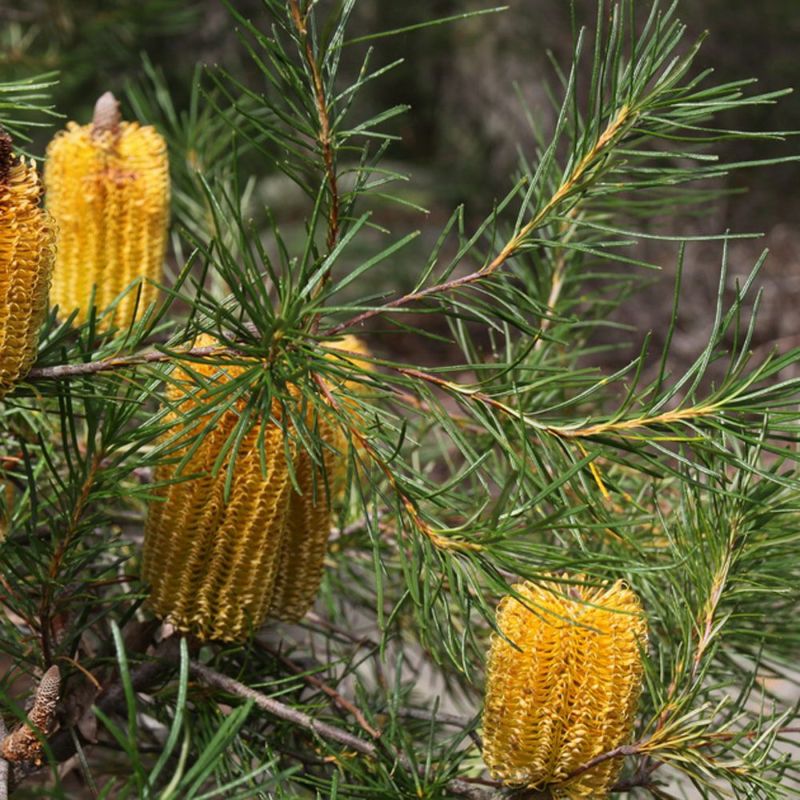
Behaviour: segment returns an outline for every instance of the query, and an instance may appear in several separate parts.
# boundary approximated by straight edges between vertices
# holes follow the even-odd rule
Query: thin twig
[[[567,261],[567,252],[566,247],[574,236],[577,230],[577,225],[575,221],[576,214],[574,210],[569,214],[573,221],[562,226],[561,249],[555,263],[552,273],[551,286],[547,302],[547,314],[543,316],[540,322],[538,336],[533,349],[539,351],[545,342],[544,335],[552,323],[560,296],[565,283],[565,276]]]
[[[509,240],[491,262],[466,275],[423,288],[394,299],[378,307],[364,311],[351,318],[333,326],[323,333],[326,337],[351,329],[374,317],[439,294],[448,293],[473,284],[491,276],[519,251],[530,235],[546,223],[550,215],[587,177],[593,165],[602,155],[605,148],[615,140],[619,133],[635,116],[635,111],[626,105],[622,107],[609,123],[592,148],[576,166],[557,190],[532,218]]]
[[[593,769],[599,765],[613,759],[636,755],[641,752],[642,742],[637,742],[630,745],[623,745],[601,754],[590,760],[577,769],[571,772],[563,781],[565,784]]]
[[[702,663],[703,657],[712,639],[713,625],[716,614],[733,561],[733,548],[737,534],[735,528],[729,534],[726,550],[723,560],[716,571],[712,583],[712,591],[706,602],[703,612],[703,619],[697,619],[695,630],[698,638],[690,674],[689,683],[694,684]],[[652,736],[658,734],[668,722],[673,700],[678,688],[677,675],[669,685],[665,702],[654,729]],[[647,754],[642,760],[633,779],[643,781],[659,767],[660,763]]]
[[[307,19],[302,14],[297,0],[289,0],[291,16],[303,48],[305,60],[309,70],[314,93],[319,125],[317,140],[321,151],[330,197],[330,205],[328,211],[328,229],[326,243],[328,253],[333,250],[338,240],[340,204],[334,153],[332,145],[330,120],[321,73],[313,49],[311,39],[308,34]],[[320,287],[322,288],[329,277],[324,275]]]
[[[251,701],[261,709],[283,720],[316,733],[322,738],[339,743],[363,755],[374,757],[379,753],[375,744],[363,740],[347,732],[314,718],[283,703],[267,696],[234,679],[213,670],[195,661],[190,661],[190,671],[207,685]]]
[[[65,364],[48,367],[33,368],[28,374],[26,380],[62,380],[119,369],[128,368],[151,363],[162,363],[173,361],[176,357],[201,357],[213,355],[223,355],[236,356],[240,355],[234,350],[226,347],[221,347],[217,344],[198,347],[194,347],[174,353],[168,353],[160,351],[150,351],[77,364]]]
[[[380,649],[380,643],[367,636],[355,636],[352,632],[334,624],[320,616],[313,611],[309,611],[300,624],[313,630],[307,623],[319,626],[336,635],[343,641],[353,644],[357,647],[366,648],[374,650]]]
[[[419,369],[413,369],[385,363],[386,367],[406,376],[428,382],[460,397],[478,401],[498,410],[510,418],[520,420],[536,431],[564,439],[574,439],[595,438],[606,434],[619,436],[621,438],[640,438],[638,431],[645,428],[665,426],[687,422],[713,415],[724,409],[723,405],[710,402],[705,405],[697,405],[629,419],[614,419],[583,426],[556,425],[541,421],[508,404],[481,391],[440,377]],[[660,441],[668,441],[668,437],[662,437]]]

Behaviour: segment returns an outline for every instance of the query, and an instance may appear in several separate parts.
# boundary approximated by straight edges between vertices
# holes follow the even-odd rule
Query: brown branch
[[[368,742],[336,727],[315,719],[308,715],[263,694],[237,681],[195,661],[190,661],[189,670],[206,685],[250,701],[262,710],[292,724],[314,733],[324,739],[343,745],[360,754],[370,758],[378,758],[382,751],[376,743]],[[466,781],[458,779],[448,781],[447,788],[451,793],[477,800],[488,800],[489,796],[485,790],[479,790]],[[407,758],[399,753],[387,753],[407,769],[413,769]]]
[[[363,649],[367,651],[367,656],[373,661],[377,682],[381,688],[386,688],[387,682],[381,660],[381,644],[367,635],[357,636],[350,630],[338,626],[310,610],[299,624],[310,631],[316,633],[318,628],[323,628],[331,639],[341,642],[354,645],[357,649]]]
[[[341,744],[363,755],[374,757],[379,753],[376,745],[365,741],[345,731],[313,718],[309,715],[261,693],[236,680],[213,670],[195,661],[190,661],[190,671],[206,685],[251,701],[262,710],[287,722],[315,733],[322,738]]]
[[[362,713],[354,704],[314,675],[307,672],[301,667],[290,659],[276,651],[266,648],[276,658],[295,674],[330,697],[336,706],[342,710],[353,715],[359,725],[366,733],[374,738],[380,738],[382,732],[371,726]],[[463,730],[469,728],[471,721],[459,716],[442,712],[433,713],[420,709],[399,709],[397,715],[405,718],[437,723],[444,726],[456,727]],[[481,739],[475,731],[470,731],[469,736],[478,747],[482,747]]]
[[[177,357],[203,357],[213,355],[239,356],[233,349],[213,344],[200,347],[194,347],[174,353],[168,353],[160,351],[150,351],[77,364],[66,364],[47,367],[34,368],[27,374],[27,380],[66,380],[77,377],[152,363],[164,363],[172,361]]]
[[[303,620],[298,623],[313,631],[312,625],[316,625],[323,628],[339,637],[339,640],[345,642],[352,644],[359,648],[363,648],[375,650],[380,649],[380,643],[365,635],[360,637],[356,636],[350,631],[336,625],[312,611],[309,611]]]
[[[328,213],[328,228],[326,244],[328,252],[333,250],[338,240],[339,226],[340,202],[334,154],[331,137],[330,120],[321,73],[313,49],[312,41],[308,34],[307,19],[301,12],[298,0],[289,0],[291,17],[303,48],[305,60],[309,70],[315,98],[319,127],[317,140],[321,150],[330,197],[330,205]],[[324,286],[326,275],[320,285]]]
[[[577,769],[572,772],[560,783],[565,784],[584,774],[607,761],[618,758],[636,755],[641,752],[642,742],[638,742],[630,745],[623,745],[601,754],[593,758]]]

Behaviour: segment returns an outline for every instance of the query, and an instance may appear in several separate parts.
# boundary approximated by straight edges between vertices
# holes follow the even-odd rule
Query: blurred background
[[[422,227],[424,234],[386,274],[397,290],[409,283],[454,205],[464,202],[468,220],[477,223],[508,188],[516,167],[518,148],[530,155],[534,149],[521,97],[545,131],[554,117],[545,86],[555,78],[547,50],[563,67],[569,64],[573,42],[569,6],[566,0],[507,0],[508,11],[375,41],[375,64],[405,58],[403,64],[366,88],[361,111],[366,114],[402,102],[412,109],[392,125],[402,140],[388,153],[392,165],[413,176],[406,196],[429,210],[428,215],[388,204],[380,221],[398,233]],[[88,122],[95,98],[108,88],[123,96],[127,82],[142,80],[142,53],[163,71],[178,109],[185,106],[195,64],[222,65],[249,81],[258,82],[221,0],[0,0],[0,80],[23,77],[58,69],[62,80],[55,92],[56,109],[70,119]],[[703,218],[680,218],[671,232],[686,234],[763,231],[765,237],[732,244],[730,289],[738,275],[748,272],[765,246],[772,251],[762,275],[763,297],[756,348],[766,353],[775,343],[782,349],[800,345],[800,193],[796,190],[800,171],[795,163],[737,173],[724,188],[738,190],[722,197]],[[681,0],[679,13],[689,29],[688,42],[709,31],[697,67],[714,67],[716,82],[755,77],[754,92],[779,89],[799,83],[800,4],[795,0],[762,0],[757,4],[725,0]],[[718,243],[694,243],[688,248],[681,321],[673,345],[674,367],[686,366],[706,343],[717,287],[722,245]],[[419,22],[492,5],[484,0],[359,0],[351,27],[351,36],[414,25]],[[642,332],[653,330],[657,348],[671,309],[676,245],[644,243],[642,256],[663,265],[650,286],[617,312],[617,318]],[[776,105],[765,105],[722,121],[733,128],[800,130],[800,97],[792,94]],[[723,155],[736,161],[797,153],[800,139],[774,143],[732,142]],[[263,164],[252,164],[261,199],[284,210],[297,201],[282,177],[271,175]],[[233,0],[238,12],[257,21],[264,16],[260,0]],[[597,0],[576,0],[577,22],[592,26]],[[354,74],[364,50],[355,47],[345,54],[344,73]],[[633,352],[624,348],[605,354],[609,367],[628,359]],[[390,347],[412,359],[415,345],[396,340]],[[52,131],[37,136],[30,149],[40,156]],[[651,0],[635,0],[636,11],[644,17]],[[302,226],[302,211],[298,209],[295,223]]]

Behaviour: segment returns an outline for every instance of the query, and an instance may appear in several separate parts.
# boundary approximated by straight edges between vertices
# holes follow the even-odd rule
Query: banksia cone
[[[28,721],[22,724],[0,741],[0,757],[10,762],[28,762],[38,765],[42,763],[43,749],[41,739],[52,733],[56,723],[56,714],[61,688],[61,678],[58,666],[51,666],[44,674],[35,693],[32,706],[28,715]]]
[[[347,441],[326,413],[317,414],[316,430],[324,444],[322,469],[306,451],[288,447],[300,494],[293,488],[286,459],[285,433],[275,421],[264,421],[264,447],[267,463],[263,476],[259,444],[260,422],[255,422],[237,449],[229,499],[224,499],[227,462],[214,478],[211,469],[239,419],[236,411],[230,410],[208,431],[183,470],[198,477],[173,483],[175,465],[160,466],[154,478],[163,484],[149,510],[145,533],[143,577],[151,586],[151,604],[157,614],[179,627],[205,637],[227,640],[241,639],[269,614],[283,620],[303,617],[319,589],[331,519],[330,487],[340,480],[346,467],[343,453]],[[168,394],[182,416],[209,399],[198,378],[211,383],[235,378],[243,368],[195,364],[191,367],[196,376],[178,368]],[[335,347],[355,352],[356,343],[346,338]],[[213,344],[212,337],[202,337],[195,342],[196,348]],[[201,431],[209,419],[195,423]]]
[[[238,421],[237,411],[229,410],[211,427],[183,470],[198,477],[163,486],[155,492],[162,499],[151,502],[146,525],[143,560],[143,577],[151,586],[150,602],[156,613],[174,624],[179,629],[214,639],[233,640],[245,637],[249,629],[259,626],[266,615],[272,595],[289,502],[290,481],[282,431],[277,424],[265,422],[266,475],[262,474],[259,440],[260,422],[255,422],[238,447],[229,498],[223,498],[229,455],[216,477],[211,475],[213,465]],[[181,415],[209,399],[197,379],[178,369],[169,392]],[[220,369],[214,365],[191,365],[194,372],[213,384],[236,377],[237,368]],[[175,479],[175,465],[165,465],[156,470],[155,480],[161,482]],[[203,336],[195,346],[206,346],[214,341]],[[207,417],[196,423],[199,431],[209,422]]]
[[[323,413],[317,414],[316,429],[324,445],[322,453],[323,467],[316,465],[307,451],[298,452],[295,462],[295,476],[301,492],[291,491],[287,522],[274,593],[269,614],[281,620],[294,621],[302,618],[314,602],[322,577],[331,523],[331,497],[339,495],[347,473],[347,438],[337,424]],[[369,354],[363,343],[355,337],[347,336],[329,346],[348,353]],[[357,389],[357,384],[345,381],[344,387],[349,393]],[[367,365],[362,359],[346,359],[363,368]],[[311,427],[315,421],[311,417],[307,422]],[[344,397],[342,403],[349,404]],[[342,388],[341,384],[332,389]]]
[[[0,399],[27,374],[36,356],[38,332],[47,310],[47,300],[54,259],[54,230],[50,216],[40,207],[41,189],[35,166],[13,155],[11,138],[0,130]]]
[[[606,798],[621,769],[621,758],[608,759],[587,770],[581,771],[591,760],[630,741],[643,675],[641,652],[648,631],[637,596],[619,581],[608,588],[570,587],[557,583],[519,584],[514,587],[526,604],[509,595],[502,600],[497,611],[497,626],[512,643],[494,633],[487,666],[483,757],[493,777],[509,784],[549,791],[553,799]]]
[[[98,99],[92,124],[80,126],[72,122],[52,140],[48,148],[45,175],[47,205],[58,225],[58,253],[51,298],[65,317],[77,308],[79,323],[88,317],[93,289],[95,305],[102,310],[137,279],[142,279],[139,309],[143,310],[156,296],[157,288],[147,281],[161,281],[166,242],[169,212],[169,176],[166,144],[155,128],[132,122],[121,122],[117,102],[109,92]],[[132,321],[136,302],[135,287],[120,302],[113,317],[114,323],[126,326]]]

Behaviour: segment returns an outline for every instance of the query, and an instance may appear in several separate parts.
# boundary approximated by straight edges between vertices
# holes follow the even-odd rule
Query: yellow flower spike
[[[605,760],[583,773],[580,769],[599,756],[630,741],[643,678],[641,652],[647,638],[647,625],[637,596],[621,582],[599,588],[547,582],[536,584],[527,582],[514,587],[526,604],[509,595],[498,604],[497,626],[510,641],[493,633],[487,667],[483,757],[493,777],[511,785],[549,791],[554,800],[606,799],[622,768],[621,758]]]
[[[33,164],[13,155],[11,138],[0,130],[0,399],[28,373],[36,357],[39,329],[47,311],[47,301],[54,260],[54,229],[51,218],[40,206],[41,188],[37,172]]]
[[[324,569],[324,562],[331,525],[331,498],[341,495],[347,469],[347,438],[338,424],[321,411],[316,418],[316,429],[325,447],[322,452],[323,466],[316,465],[307,451],[298,452],[295,462],[295,474],[301,493],[292,490],[285,534],[270,615],[282,620],[293,621],[301,619],[312,605],[319,589]],[[340,341],[325,343],[329,348],[368,356],[369,352],[363,342],[352,336],[345,336]],[[358,383],[345,381],[331,387],[333,392],[343,387],[352,392]],[[355,365],[365,369],[368,363],[359,359],[346,358]],[[315,424],[311,413],[307,422],[310,427]]]
[[[73,121],[52,140],[47,150],[45,177],[47,206],[58,224],[58,251],[51,298],[65,317],[78,308],[78,323],[87,320],[93,290],[95,306],[102,311],[135,281],[141,280],[139,314],[156,298],[157,288],[148,281],[161,281],[168,229],[170,185],[166,144],[154,127],[121,121],[117,102],[109,92],[97,101],[92,124],[80,126]],[[108,323],[126,326],[132,322],[137,299],[135,286],[121,299]]]
[[[255,421],[238,448],[229,499],[224,499],[227,461],[215,478],[211,474],[214,463],[238,421],[238,412],[230,410],[207,432],[183,471],[197,477],[174,483],[176,465],[168,464],[156,470],[156,481],[163,484],[149,508],[143,553],[143,578],[151,587],[150,603],[156,613],[180,629],[205,637],[226,640],[243,639],[249,630],[258,626],[267,614],[283,620],[296,620],[303,616],[313,602],[319,588],[330,529],[331,505],[328,489],[344,475],[346,438],[325,411],[317,415],[316,428],[322,441],[324,469],[316,465],[308,452],[288,446],[299,494],[291,483],[283,430],[276,422],[264,421],[264,447],[267,463],[266,478],[262,473],[259,444],[260,423]],[[177,420],[208,400],[204,382],[211,388],[218,381],[232,380],[243,373],[241,364],[221,367],[207,363],[197,363],[174,371],[169,392]],[[213,336],[198,337],[195,347],[214,345]],[[355,351],[354,341],[345,340],[330,346]],[[207,417],[194,423],[193,430],[203,430]],[[290,394],[299,400],[299,389],[289,386]],[[277,418],[281,412],[276,402],[273,412]],[[315,424],[311,411],[307,424]]]
[[[229,456],[216,476],[211,475],[213,465],[239,419],[237,411],[230,410],[214,423],[184,468],[184,474],[198,476],[160,487],[149,509],[144,541],[143,578],[151,587],[150,603],[158,616],[199,637],[230,641],[245,638],[249,630],[259,626],[267,614],[275,580],[289,502],[290,482],[282,429],[273,422],[263,421],[266,474],[262,473],[259,437],[262,421],[255,421],[238,446],[229,498],[225,501],[224,492]],[[211,383],[233,379],[243,368],[239,366],[220,368],[207,364],[190,365],[197,378],[180,368],[175,371],[169,393],[179,415],[207,401],[199,377]],[[175,479],[176,464],[168,464],[156,469],[155,481],[162,482]],[[200,337],[194,344],[199,347],[214,343],[210,337]],[[205,416],[193,430],[202,430],[209,420]]]

